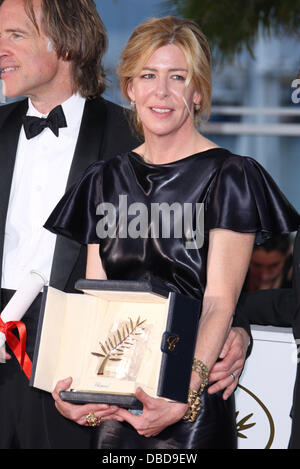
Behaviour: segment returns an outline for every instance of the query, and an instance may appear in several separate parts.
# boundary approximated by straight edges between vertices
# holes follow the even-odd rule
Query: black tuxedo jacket
[[[0,401],[6,403],[9,409],[12,402],[22,420],[19,425],[13,418],[4,419],[3,432],[0,431],[0,447],[11,447],[13,435],[13,445],[17,444],[21,447],[42,448],[90,448],[92,433],[90,428],[80,426],[62,417],[56,410],[51,394],[40,391],[29,387],[16,361],[11,359],[1,372],[0,393]],[[95,161],[112,157],[117,153],[129,150],[137,146],[138,142],[131,132],[122,108],[103,99],[86,100],[79,134],[67,182],[67,188],[77,181],[88,166]],[[9,199],[22,118],[28,110],[28,100],[24,100],[0,107],[0,280],[1,277],[5,228]],[[56,243],[50,280],[51,285],[61,290],[73,292],[76,279],[85,277],[86,255],[86,248],[71,240],[58,236]],[[23,318],[27,328],[26,351],[32,359],[40,305],[39,296]],[[23,412],[24,407],[31,410]],[[2,415],[6,413],[1,409]]]
[[[80,178],[84,170],[93,162],[100,159],[107,159],[120,152],[124,152],[134,148],[138,145],[138,139],[131,131],[123,108],[102,98],[87,100],[85,106],[80,130],[67,183],[67,189]],[[22,124],[22,117],[26,114],[28,107],[28,101],[27,99],[0,107],[0,280],[1,278],[5,226],[10,192],[20,131]],[[51,273],[50,284],[60,290],[73,291],[74,281],[81,277],[85,278],[86,248],[71,240],[58,236],[57,238]]]
[[[238,305],[241,312],[246,317],[250,324],[275,326],[276,327],[288,327],[293,328],[293,332],[296,339],[300,339],[300,229],[299,229],[295,240],[293,256],[293,288],[262,290],[254,292],[242,294]]]

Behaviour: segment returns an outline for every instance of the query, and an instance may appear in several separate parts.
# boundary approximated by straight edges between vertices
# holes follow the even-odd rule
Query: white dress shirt
[[[85,99],[76,94],[62,104],[67,123],[67,128],[59,128],[59,138],[48,128],[44,129],[41,134],[27,141],[23,127],[20,132],[5,229],[2,278],[2,288],[17,290],[26,275],[32,270],[40,271],[49,281],[55,245],[56,236],[43,228],[45,222],[52,211],[65,192],[68,177],[77,141],[85,103]],[[29,100],[28,116],[47,117],[38,112]]]

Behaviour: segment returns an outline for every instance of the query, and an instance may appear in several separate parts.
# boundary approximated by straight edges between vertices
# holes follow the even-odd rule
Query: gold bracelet
[[[202,404],[201,397],[199,394],[199,392],[191,389],[189,389],[188,398],[188,408],[182,420],[186,420],[192,423],[196,420],[202,408]]]
[[[192,371],[193,371],[197,372],[201,380],[201,384],[199,390],[200,395],[202,394],[204,390],[208,383],[209,377],[209,372],[207,367],[201,360],[194,358],[192,367]]]
[[[209,374],[208,369],[204,363],[200,360],[194,358],[192,368],[192,370],[198,372],[201,379],[201,383],[200,387],[198,391],[189,388],[188,399],[188,404],[189,406],[182,420],[186,420],[192,423],[196,420],[202,408],[202,403],[201,396],[205,388],[208,383]]]

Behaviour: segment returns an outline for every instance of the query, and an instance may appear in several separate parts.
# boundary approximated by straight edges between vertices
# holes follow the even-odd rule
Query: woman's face
[[[191,82],[186,88],[185,83],[188,72],[187,63],[184,54],[178,46],[171,44],[162,47],[156,50],[145,65],[139,74],[130,81],[128,88],[128,94],[131,100],[136,103],[136,109],[143,126],[144,132],[146,138],[152,134],[161,136],[174,134],[179,131],[184,132],[185,130],[194,126],[193,119],[193,112],[194,104],[199,104],[201,100],[201,95],[195,89]]]

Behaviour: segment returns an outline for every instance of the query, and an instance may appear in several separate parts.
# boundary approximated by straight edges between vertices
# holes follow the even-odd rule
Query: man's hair
[[[85,98],[100,96],[104,91],[106,87],[105,76],[102,60],[107,48],[107,34],[103,23],[97,11],[96,6],[93,0],[40,0],[42,11],[42,22],[41,26],[44,34],[48,37],[57,53],[58,57],[71,62],[73,88],[74,92],[78,92]],[[39,33],[39,27],[34,9],[34,0],[24,0],[24,7],[27,14]],[[0,4],[6,0],[2,0]]]
[[[263,250],[267,252],[276,251],[278,251],[285,255],[289,253],[292,247],[293,243],[290,234],[278,234],[280,235],[275,235],[271,238],[267,239],[264,244],[260,245],[255,245],[254,247],[254,251],[259,250],[257,249]]]
[[[161,18],[150,18],[144,23],[136,27],[122,53],[121,60],[118,70],[121,88],[123,95],[130,101],[128,93],[128,86],[131,80],[139,73],[150,58],[153,53],[161,47],[171,44],[178,46],[184,54],[188,68],[188,75],[186,81],[186,87],[192,81],[197,92],[201,93],[201,109],[195,110],[194,115],[199,116],[205,113],[208,119],[210,112],[210,105],[212,88],[211,69],[211,55],[209,46],[206,38],[198,26],[193,20],[168,16]],[[135,114],[135,124],[139,133],[143,135],[142,125],[137,114]]]

